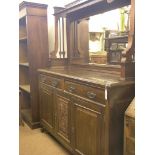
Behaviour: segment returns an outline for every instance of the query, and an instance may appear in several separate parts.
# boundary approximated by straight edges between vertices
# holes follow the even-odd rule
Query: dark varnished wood
[[[67,94],[66,94],[61,91],[57,90],[55,96],[56,94],[56,102],[55,100],[56,106],[56,131],[58,135],[62,140],[63,143],[69,146],[70,144],[71,146],[71,140],[72,142],[71,137],[71,103],[70,99]]]
[[[52,87],[59,88],[59,89],[63,89],[63,79],[59,79],[56,77],[52,77],[51,79],[51,76],[43,75],[41,75],[40,78],[40,82],[41,82]]]
[[[46,77],[45,75],[41,75],[39,79],[39,83],[40,103],[40,108],[41,106],[40,112],[41,122],[40,122],[42,127],[46,128],[46,130],[62,143],[66,148],[72,152],[73,152],[71,145],[71,105],[69,97],[63,92],[61,91],[64,89],[63,85],[61,85],[63,81],[62,76],[61,78],[57,77],[56,76],[51,78],[50,82],[44,79],[48,79],[51,77],[49,76]],[[56,78],[58,82],[56,85],[54,85],[52,84],[52,80],[53,82]]]
[[[20,91],[20,92],[19,96],[20,94],[19,98],[20,106],[20,110],[25,109],[29,109],[30,105],[30,97],[29,93],[28,93],[24,91]]]
[[[29,70],[29,68],[27,67],[21,66],[20,64],[19,69],[20,74],[19,79],[19,84],[22,85],[29,85],[30,83]]]
[[[70,31],[71,32],[69,32],[72,37],[70,37],[75,39],[71,40],[70,47],[70,52],[71,50],[70,54],[71,58],[70,59],[70,63],[76,63],[74,64],[78,63],[77,64],[85,63],[89,62],[89,53],[85,51],[88,51],[89,47],[88,46],[89,37],[88,35],[89,31],[88,24],[88,19],[82,19],[84,20],[79,20],[69,23],[71,24]]]
[[[134,84],[126,83],[127,84],[124,83],[120,84],[115,84],[111,87],[107,87],[107,102],[106,100],[107,105],[106,112],[106,116],[108,120],[107,126],[105,130],[106,130],[107,134],[106,133],[106,138],[108,138],[108,142],[106,139],[105,151],[109,154],[123,154],[122,149],[123,151],[123,133],[124,117],[124,113],[129,104],[132,100],[134,97]],[[114,149],[110,149],[111,146]],[[119,148],[121,149],[118,149]]]
[[[22,113],[24,116],[23,117],[28,124],[33,128],[35,128],[39,126],[39,103],[38,88],[37,73],[37,69],[39,68],[48,66],[48,45],[47,24],[47,5],[44,5],[36,3],[22,2],[19,6],[19,79],[20,89],[24,85],[29,85],[30,90],[29,91],[29,100],[26,100],[25,96],[23,98],[29,107],[28,110],[30,111],[25,111],[25,109],[21,109]],[[22,88],[21,91],[26,91]]]
[[[82,83],[76,82],[71,82],[66,80],[65,83],[65,90],[73,94],[81,96],[93,101],[100,102],[98,103],[103,103],[104,105],[105,101],[104,103],[104,98],[105,94],[104,93],[104,89],[95,88],[91,86],[83,86],[81,90],[81,87]]]
[[[51,88],[52,87],[46,86],[48,85],[41,84],[40,87],[40,120],[48,124],[53,131],[55,127],[55,120],[54,107],[55,109],[54,102],[54,93]]]
[[[134,67],[135,69],[134,58],[134,51],[135,53],[134,46],[134,36],[135,38],[134,31],[134,0],[129,0],[125,1],[121,0],[108,1],[98,0],[94,0],[90,1],[75,1],[59,11],[55,12],[55,17],[66,17],[67,19],[67,49],[69,61],[70,63],[74,64],[89,63],[87,45],[88,47],[88,36],[86,32],[87,32],[88,28],[88,24],[83,25],[81,29],[79,24],[76,24],[82,22],[81,21],[89,19],[89,17],[96,14],[105,12],[131,4],[130,19],[130,29],[128,37],[128,45],[126,49],[118,52],[120,56],[119,61],[121,69],[120,71],[121,79],[127,79],[134,78],[135,74]],[[79,45],[79,41],[83,40],[81,45]],[[83,49],[79,48],[82,45],[84,47]],[[110,62],[109,59],[108,62]],[[81,38],[79,37],[82,36]]]
[[[117,77],[107,76],[103,73],[98,73],[92,70],[81,69],[80,67],[71,66],[69,67],[56,67],[45,69],[39,69],[40,77],[40,83],[42,83],[42,77],[56,79],[62,82],[61,87],[53,87],[55,94],[56,98],[55,104],[57,111],[57,117],[56,121],[57,127],[53,135],[67,148],[73,153],[79,155],[83,154],[88,155],[117,155],[115,154],[123,155],[123,142],[124,112],[134,96],[134,81],[127,81],[121,80]],[[46,129],[50,131],[50,127]],[[44,82],[47,84],[46,79]],[[49,82],[48,85],[52,85]],[[62,124],[61,120],[64,120]],[[43,123],[42,125],[46,127]],[[62,109],[59,107],[63,107]]]
[[[101,154],[101,128],[100,124],[102,123],[102,117],[101,112],[103,108],[103,107],[93,105],[93,103],[75,98],[73,100],[73,112],[74,124],[72,128],[74,135],[74,146],[76,154],[79,155],[83,154],[90,155]]]
[[[69,6],[62,10],[56,13],[57,14],[60,16],[65,16],[63,15],[68,16],[73,20],[75,20],[89,17],[90,16],[100,13],[101,13],[118,8],[118,7],[122,7],[130,4],[131,1],[129,0],[124,1],[122,0],[117,0],[117,1],[115,0],[111,3],[106,2],[108,1],[98,0],[92,0],[90,1],[88,0],[86,1],[73,6]],[[73,2],[75,2],[75,3],[79,0]]]
[[[44,4],[37,3],[24,1],[19,4],[19,9],[20,13],[19,14],[19,18],[21,19],[26,16],[28,15],[37,16],[45,16],[46,18],[47,14],[47,10],[46,12],[47,6],[48,5]]]
[[[56,66],[49,68],[43,69],[39,69],[39,71],[40,71],[47,74],[51,75],[51,74],[55,76],[55,75],[59,76],[63,76],[70,79],[74,79],[79,81],[81,79],[87,83],[91,84],[89,83],[99,84],[104,86],[107,81],[110,82],[114,83],[120,81],[120,76],[115,73],[112,74],[113,70],[114,72],[113,67],[114,66],[109,67],[105,66],[98,66],[80,65],[72,65],[68,66],[57,66],[56,68]],[[119,71],[120,68],[116,66],[115,69]],[[105,76],[104,77],[104,78],[101,77]]]
[[[73,154],[78,155],[123,155],[123,140],[124,118],[124,113],[129,104],[135,96],[134,89],[134,68],[132,60],[122,62],[118,65],[113,65],[109,64],[105,65],[99,65],[89,64],[88,53],[88,22],[89,16],[121,7],[131,4],[130,0],[125,1],[121,0],[106,1],[100,0],[94,0],[90,1],[86,0],[87,1],[76,1],[76,5],[72,4],[67,6],[64,8],[55,8],[55,24],[56,28],[55,39],[55,51],[52,51],[51,56],[51,67],[43,69],[39,69],[39,87],[41,93],[43,90],[42,85],[46,85],[51,88],[52,97],[40,95],[40,100],[42,105],[47,104],[47,99],[41,99],[48,97],[52,105],[54,102],[54,115],[53,117],[55,126],[54,130],[47,122],[41,121],[42,127],[47,129],[55,138]],[[58,20],[61,18],[66,18],[67,46],[67,59],[62,56],[58,59],[56,59],[56,53],[59,48],[60,56],[64,47],[58,48],[60,42],[58,35]],[[130,58],[132,52],[125,55],[122,56]],[[47,107],[45,106],[42,110],[46,113]],[[60,33],[64,33],[64,29],[63,31]]]

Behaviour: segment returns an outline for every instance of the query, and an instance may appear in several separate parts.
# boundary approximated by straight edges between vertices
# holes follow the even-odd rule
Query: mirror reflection
[[[130,28],[129,25],[130,5],[122,8],[120,8],[90,17],[89,20],[89,62],[92,63],[103,64],[112,63],[110,64],[116,63],[120,63],[121,59],[121,51],[125,49],[127,47],[128,41],[128,33]]]

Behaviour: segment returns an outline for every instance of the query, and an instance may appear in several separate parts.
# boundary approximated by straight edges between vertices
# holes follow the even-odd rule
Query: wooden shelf
[[[30,93],[30,85],[20,85],[19,88],[24,91],[28,93]]]
[[[29,63],[27,62],[23,63],[19,63],[20,66],[29,67]]]
[[[23,36],[25,37],[21,37],[20,36],[19,41],[27,41],[27,36]]]

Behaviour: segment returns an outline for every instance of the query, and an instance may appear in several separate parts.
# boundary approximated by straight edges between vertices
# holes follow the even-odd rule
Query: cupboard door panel
[[[92,109],[82,106],[78,104],[74,104],[74,122],[75,142],[75,150],[78,155],[83,155],[81,154],[88,155],[100,155],[100,147],[101,131],[100,133],[101,127],[101,115],[99,112],[95,111]]]
[[[41,90],[40,93],[41,103],[40,107],[41,105],[40,111],[41,109],[41,120],[42,120],[48,124],[48,126],[49,124],[51,128],[54,128],[54,117],[55,119],[54,115],[55,117],[54,112],[54,93],[53,93],[51,89],[50,91],[50,87],[46,86],[47,87],[46,89],[44,88],[39,89]]]
[[[69,129],[70,125],[70,103],[69,99],[66,98],[62,96],[58,95],[56,95],[56,103],[57,119],[57,132],[59,136],[69,143],[70,143],[70,127]]]

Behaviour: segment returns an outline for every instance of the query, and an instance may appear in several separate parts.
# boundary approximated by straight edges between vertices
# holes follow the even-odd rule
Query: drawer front
[[[76,95],[78,95],[82,97],[84,97],[91,100],[97,102],[105,104],[103,103],[105,103],[105,99],[104,90],[98,89],[99,88],[94,88],[90,86],[88,86],[81,84],[76,83],[68,81],[65,81],[65,90]]]
[[[40,80],[39,78],[40,82],[41,82],[51,86],[57,88],[63,89],[63,79],[61,79],[49,76],[45,75],[40,75]]]

